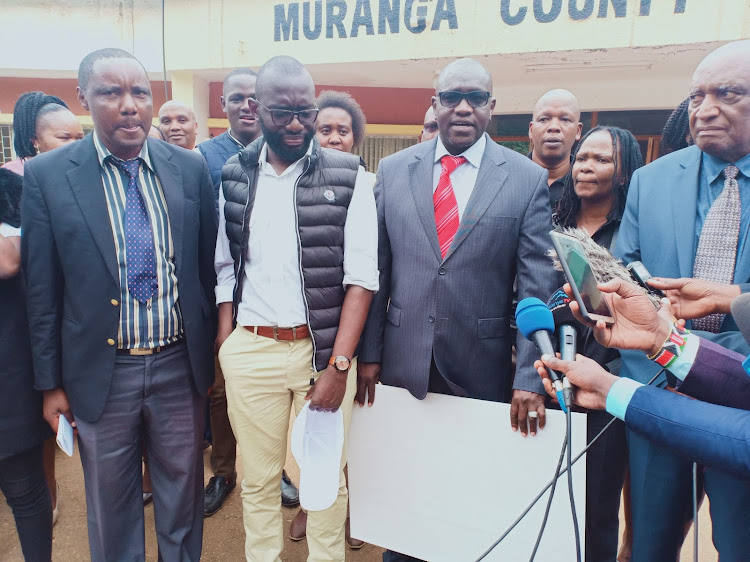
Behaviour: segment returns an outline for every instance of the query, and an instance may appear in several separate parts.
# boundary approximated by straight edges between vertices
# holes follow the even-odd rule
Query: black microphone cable
[[[574,529],[577,562],[581,562],[581,551],[580,536],[573,490],[572,469],[572,461],[571,424],[572,426],[571,415],[571,410],[569,407],[566,414],[567,448],[567,472],[568,488],[571,511]]]
[[[553,479],[549,496],[542,523],[529,562],[533,562],[544,532],[550,511],[551,505],[554,495],[557,481],[560,475],[562,465],[569,441],[567,431],[566,432]]]
[[[510,534],[520,522],[531,510],[548,489],[553,486],[553,481],[550,481],[539,493],[524,510],[519,516],[494,543],[475,560],[475,562],[480,562],[488,556],[492,550]],[[614,423],[618,418],[613,417],[605,426],[569,464],[569,466],[559,472],[561,475],[568,471],[588,450]],[[646,386],[650,385],[666,370],[662,368],[650,379]],[[574,521],[577,529],[577,520]]]

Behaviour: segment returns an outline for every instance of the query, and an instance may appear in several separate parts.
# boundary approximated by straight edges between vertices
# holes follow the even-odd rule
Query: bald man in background
[[[165,141],[171,144],[190,150],[195,149],[198,125],[193,109],[182,102],[171,100],[162,105],[158,113],[159,124],[158,127]]]
[[[550,197],[550,203],[553,213],[562,194],[563,180],[570,168],[571,151],[575,143],[581,138],[582,126],[580,119],[580,105],[576,97],[569,91],[562,89],[554,89],[544,94],[535,104],[532,119],[529,125],[529,137],[532,147],[530,159],[549,171],[548,182]]]
[[[434,109],[431,105],[426,112],[424,119],[422,132],[420,138],[420,142],[425,142],[430,140],[438,134],[438,126]]]

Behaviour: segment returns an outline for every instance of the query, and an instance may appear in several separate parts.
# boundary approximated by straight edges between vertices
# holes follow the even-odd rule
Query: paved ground
[[[60,487],[60,518],[54,529],[53,561],[84,561],[89,560],[82,470],[77,454],[72,459],[57,450],[57,476]],[[244,535],[239,487],[234,490],[221,510],[205,522],[203,560],[209,562],[243,561],[244,557]],[[12,516],[4,500],[0,505],[0,562],[23,562]],[[706,502],[701,511],[699,519],[700,562],[715,562],[718,558],[711,543],[709,515]],[[371,545],[355,552],[347,549],[347,562],[380,562],[382,549]],[[307,557],[307,549],[305,541],[294,543],[287,539],[282,557],[285,562],[304,562]],[[153,507],[146,507],[146,531],[147,561],[157,561],[156,539],[153,530]],[[692,532],[683,551],[682,562],[692,562]],[[298,510],[282,508],[285,522],[285,536],[288,536],[288,526]],[[298,469],[290,454],[287,470],[294,481],[298,482]],[[210,449],[204,455],[207,482],[210,475],[209,460]]]

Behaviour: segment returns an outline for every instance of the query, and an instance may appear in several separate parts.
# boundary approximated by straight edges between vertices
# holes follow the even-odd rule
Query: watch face
[[[350,361],[347,357],[343,356],[337,356],[334,363],[335,367],[340,371],[345,371],[349,369],[350,365]]]

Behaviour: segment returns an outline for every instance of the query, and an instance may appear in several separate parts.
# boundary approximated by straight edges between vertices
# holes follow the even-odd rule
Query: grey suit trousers
[[[89,541],[92,562],[145,560],[145,540],[141,466],[142,444],[146,447],[152,479],[156,529],[160,561],[198,561],[201,556],[203,524],[203,470],[202,443],[205,399],[196,393],[186,346],[182,344],[148,356],[117,355],[110,391],[101,417],[94,423],[77,420],[79,448],[84,472],[87,503]]]

